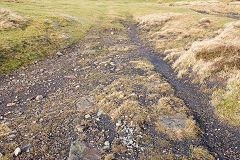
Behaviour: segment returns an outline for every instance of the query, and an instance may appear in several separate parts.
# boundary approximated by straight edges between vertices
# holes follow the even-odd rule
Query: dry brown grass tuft
[[[125,52],[132,51],[137,49],[137,46],[133,45],[127,45],[129,46],[123,45],[117,44],[119,45],[111,46],[107,49],[111,52]]]
[[[160,99],[159,98],[158,104],[154,105],[153,108],[154,112],[153,113],[154,117],[158,117],[160,115],[173,115],[177,113],[181,113],[185,114],[187,109],[184,103],[181,99],[174,97],[164,97]]]
[[[137,17],[138,22],[139,20],[140,25],[142,25],[147,28],[144,29],[146,29],[150,27],[160,27],[162,26],[169,21],[178,17],[182,16],[182,14],[178,13],[165,13],[161,14],[152,14],[139,17]]]
[[[17,13],[13,13],[12,11],[0,8],[0,31],[5,30],[10,30],[14,29],[23,28],[27,26],[28,22],[28,20],[21,16],[16,14]]]
[[[240,40],[240,30],[238,27],[234,26],[240,22],[230,23],[226,25],[224,29],[219,30],[220,34],[212,39],[199,42],[194,42],[189,50],[179,53],[179,57],[173,65],[179,72],[180,77],[183,75],[188,73],[188,68],[192,67],[193,71],[198,75],[201,81],[217,73],[234,69],[239,69],[240,60],[239,55],[240,57],[240,44],[238,43]],[[171,53],[173,58],[176,53]]]
[[[142,59],[144,60],[130,61],[130,63],[134,65],[135,68],[140,69],[147,71],[153,71],[155,68],[151,62],[146,59]]]
[[[217,14],[221,13],[223,14],[227,14],[232,15],[228,13],[240,13],[240,5],[237,3],[234,4],[236,5],[231,5],[231,3],[229,3],[233,0],[223,0],[213,1],[209,0],[205,1],[200,0],[198,1],[183,1],[172,3],[164,4],[167,6],[176,7],[183,8],[181,7],[192,9],[199,12],[211,14]]]
[[[199,22],[189,15],[181,13],[159,13],[161,14],[148,15],[150,16],[137,17],[137,19],[140,23],[142,29],[150,32],[146,32],[146,37],[151,40],[154,47],[157,50],[163,51],[167,49],[177,48],[182,47],[182,46],[187,47],[192,40],[194,36],[198,35],[203,32],[204,32],[206,26],[202,26]]]
[[[138,101],[127,100],[123,102],[124,103],[119,106],[119,107],[112,111],[110,113],[111,116],[114,121],[118,120],[122,115],[126,116],[130,116],[128,115],[135,113],[139,110],[140,105],[139,105]]]
[[[206,160],[212,160],[216,159],[208,152],[208,150],[202,147],[197,147],[191,146],[192,153],[191,154],[191,158],[193,159],[204,160],[208,159]]]
[[[7,124],[0,124],[0,137],[5,136],[10,132],[11,132],[11,130],[8,126]]]

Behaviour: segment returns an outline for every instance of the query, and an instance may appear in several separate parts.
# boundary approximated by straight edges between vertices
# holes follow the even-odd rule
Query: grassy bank
[[[240,64],[239,55],[240,55],[239,48],[240,28],[240,23],[238,19],[240,4],[219,1],[216,4],[209,1],[186,1],[182,2],[161,3],[158,5],[163,8],[161,13],[157,13],[144,16],[140,16],[136,18],[139,22],[143,32],[142,38],[148,41],[150,40],[152,46],[158,52],[166,54],[166,60],[170,61],[175,69],[178,73],[179,78],[187,76],[191,76],[194,78],[194,82],[199,82],[203,83],[213,81],[213,82],[220,81],[224,87],[217,90],[213,90],[213,99],[212,103],[216,108],[216,114],[223,120],[233,125],[240,125],[239,121],[240,113],[239,105],[240,101],[239,92],[239,68]]]

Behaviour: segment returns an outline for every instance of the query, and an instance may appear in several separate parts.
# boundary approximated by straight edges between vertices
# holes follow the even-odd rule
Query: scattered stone
[[[21,149],[18,147],[17,147],[14,152],[14,155],[17,156],[21,153]]]
[[[55,53],[59,56],[63,56],[64,54],[61,52],[60,52]]]
[[[3,155],[0,151],[0,160],[2,160]]]
[[[38,101],[39,101],[44,98],[43,97],[42,95],[37,95],[39,96],[36,96],[35,100]]]
[[[92,117],[88,114],[86,115],[85,116],[86,120],[87,119]]]
[[[7,107],[16,106],[16,103],[9,103],[8,102]]]

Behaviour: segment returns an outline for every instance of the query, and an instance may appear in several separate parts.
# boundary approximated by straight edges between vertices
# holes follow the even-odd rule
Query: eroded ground
[[[90,159],[179,159],[205,158],[214,159],[203,144],[200,136],[201,132],[191,113],[182,100],[174,96],[174,89],[160,73],[156,72],[154,67],[147,57],[143,57],[140,44],[131,39],[130,30],[124,31],[115,31],[107,30],[101,34],[93,35],[92,32],[74,50],[67,54],[31,67],[28,71],[22,71],[17,75],[6,77],[1,86],[2,107],[1,126],[1,149],[4,159],[12,158],[14,149],[31,143],[30,151],[22,153],[19,157],[23,159],[64,159],[78,157],[90,157]],[[15,80],[14,76],[19,76],[19,80]]]
[[[239,128],[232,126],[239,124],[228,119],[238,120],[238,116],[232,117],[232,112],[225,116],[226,112],[224,108],[215,110],[212,104],[218,105],[225,99],[229,102],[228,96],[237,101],[239,84],[235,81],[239,76],[237,68],[239,51],[239,34],[238,9],[239,3],[232,3],[225,7],[223,2],[217,4],[213,1],[204,1],[204,3],[196,2],[182,2],[157,4],[172,10],[166,10],[161,13],[135,17],[136,22],[132,20],[116,20],[121,24],[123,29],[94,27],[90,29],[82,41],[73,48],[68,48],[45,61],[39,62],[23,70],[1,77],[0,90],[0,159],[103,159],[107,160],[122,159],[239,159],[240,151]],[[220,88],[212,88],[208,90],[208,84],[206,80],[215,84],[217,78],[222,76]],[[185,76],[195,77],[194,82],[200,82],[205,85],[194,84]],[[231,125],[219,120],[219,115],[223,120],[227,120]],[[211,102],[211,95],[213,91],[216,96]],[[225,52],[232,52],[232,60]],[[226,77],[229,70],[236,71]],[[224,8],[220,13],[215,10],[218,8]],[[238,115],[237,108],[233,115]],[[180,10],[185,8],[183,12],[175,12]],[[213,55],[210,60],[207,55]],[[234,87],[236,92],[231,92]],[[169,64],[162,60],[168,60]],[[219,68],[225,72],[219,72]],[[194,14],[190,16],[189,11]],[[226,89],[222,86],[228,85]],[[223,26],[223,22],[228,24]]]

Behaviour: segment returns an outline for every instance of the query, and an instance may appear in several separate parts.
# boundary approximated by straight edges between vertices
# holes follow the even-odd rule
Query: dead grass
[[[164,97],[160,99],[159,98],[158,104],[154,105],[153,107],[154,113],[153,111],[154,117],[158,117],[160,115],[172,115],[177,113],[181,113],[185,114],[187,109],[185,105],[184,106],[184,102],[180,99],[175,97]]]
[[[212,39],[199,42],[194,42],[189,50],[178,53],[179,57],[173,65],[179,72],[179,77],[183,76],[183,75],[188,73],[188,68],[192,68],[194,73],[198,74],[201,81],[202,81],[209,77],[217,74],[226,71],[234,69],[238,69],[240,62],[239,58],[240,52],[240,45],[237,43],[240,39],[240,29],[235,25],[239,23],[238,22],[234,23],[230,23],[226,25],[224,29],[219,30],[220,34]],[[175,53],[171,53],[172,55],[177,54]],[[176,56],[171,56],[174,57]]]
[[[147,71],[153,71],[155,68],[151,62],[146,59],[142,59],[144,60],[130,61],[130,63],[134,65],[135,68],[140,69]]]
[[[125,101],[124,101],[122,105],[115,109],[116,110],[111,111],[111,116],[114,121],[117,121],[122,115],[127,116],[131,115],[129,114],[134,114],[141,108],[139,108],[140,106],[138,102],[138,101],[127,100]]]
[[[209,0],[205,1],[201,0],[199,2],[199,0],[197,1],[183,1],[172,3],[168,3],[164,5],[168,6],[175,7],[183,8],[181,7],[192,9],[199,12],[210,14],[221,14],[222,12],[223,16],[225,14],[232,13],[228,15],[230,15],[233,13],[239,13],[240,5],[231,5],[230,0],[211,1]]]
[[[215,159],[208,151],[208,150],[202,147],[197,147],[191,146],[192,153],[191,156],[192,159],[203,160],[207,160],[205,159],[209,160],[213,160]]]
[[[11,129],[7,126],[9,125],[2,123],[4,124],[0,124],[0,137],[5,136],[10,132],[11,132]]]
[[[167,55],[165,59],[170,61],[178,73],[179,78],[188,75],[195,77],[195,82],[215,81],[221,79],[222,83],[227,83],[226,89],[220,90],[214,93],[213,102],[216,107],[216,112],[223,120],[227,120],[230,124],[239,125],[239,109],[238,91],[239,85],[231,83],[234,81],[239,81],[239,76],[236,76],[234,72],[238,72],[240,68],[240,47],[239,43],[240,39],[240,21],[236,21],[225,17],[231,17],[239,15],[239,10],[240,4],[223,1],[219,2],[211,1],[199,1],[177,2],[173,1],[170,3],[162,3],[161,6],[170,7],[164,11],[169,13],[164,13],[152,14],[145,16],[141,16],[136,18],[139,23],[142,30],[145,31],[142,35],[142,39],[150,40],[153,47],[158,51]],[[154,99],[155,94],[148,94],[149,99]],[[230,79],[234,79],[230,83]]]
[[[163,51],[167,49],[186,48],[191,45],[195,37],[200,37],[206,34],[205,28],[209,28],[212,24],[201,23],[200,24],[196,18],[184,13],[175,13],[169,12],[171,13],[163,13],[151,15],[147,16],[137,17],[137,21],[139,21],[141,25],[142,30],[147,31],[145,36],[144,34],[143,38],[148,37],[152,43],[153,47],[158,51]]]
[[[0,31],[7,30],[20,29],[18,28],[23,29],[28,25],[29,21],[23,17],[9,10],[8,10],[1,8],[0,9]]]
[[[111,46],[107,49],[111,52],[127,52],[132,51],[137,49],[137,46],[133,45],[125,46],[127,45],[122,45],[118,44],[120,45]]]

